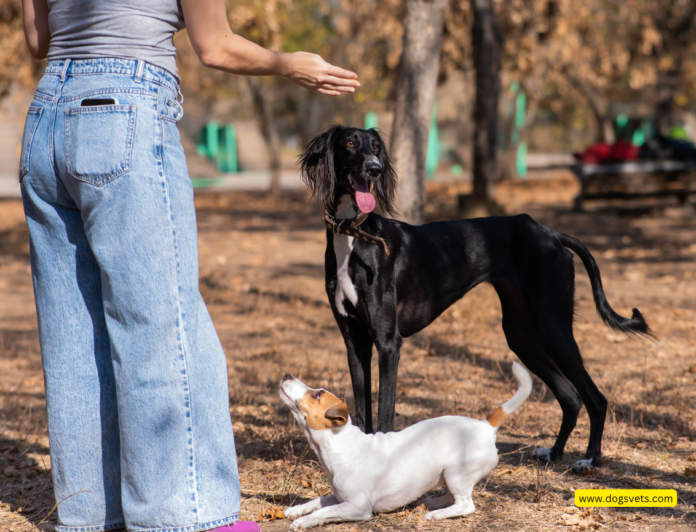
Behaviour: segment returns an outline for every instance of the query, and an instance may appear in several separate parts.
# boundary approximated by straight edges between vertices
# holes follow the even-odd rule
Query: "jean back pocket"
[[[28,110],[22,141],[19,175],[20,182],[29,171],[30,155],[33,141],[35,133],[42,115],[43,108],[35,106],[31,106]]]
[[[130,171],[136,118],[136,106],[122,105],[104,105],[102,106],[89,106],[66,109],[65,126],[65,150],[67,172],[77,179],[97,186],[101,186]]]

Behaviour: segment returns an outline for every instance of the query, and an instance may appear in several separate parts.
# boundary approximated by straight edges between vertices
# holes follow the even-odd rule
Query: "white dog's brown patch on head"
[[[340,400],[332,394],[323,390],[315,390],[309,389],[302,398],[297,401],[297,407],[305,418],[309,427],[315,430],[324,430],[344,425],[348,422],[348,411],[346,402]]]

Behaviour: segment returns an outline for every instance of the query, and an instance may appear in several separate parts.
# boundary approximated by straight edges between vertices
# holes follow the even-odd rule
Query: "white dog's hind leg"
[[[454,504],[455,500],[454,496],[449,491],[446,494],[439,497],[429,497],[423,501],[428,510],[436,510],[448,507]]]
[[[477,482],[491,471],[495,466],[498,460],[497,453],[494,448],[476,457],[474,462],[454,463],[449,465],[443,473],[444,479],[449,493],[454,503],[447,507],[428,512],[424,517],[425,520],[439,520],[448,518],[468,515],[475,511],[475,506],[472,499],[472,493]],[[437,498],[438,502],[445,497]]]
[[[309,528],[331,522],[369,520],[372,516],[372,509],[369,503],[358,506],[349,502],[345,502],[335,505],[321,508],[294,521],[291,525],[291,530],[296,530]]]
[[[470,494],[469,496],[454,497],[455,501],[451,506],[433,511],[427,513],[424,517],[425,520],[439,520],[454,517],[464,516],[473,513],[476,509]]]
[[[319,497],[301,505],[290,507],[283,511],[284,516],[289,519],[294,519],[315,511],[321,508],[338,504],[338,501],[334,495],[329,495],[331,496]]]

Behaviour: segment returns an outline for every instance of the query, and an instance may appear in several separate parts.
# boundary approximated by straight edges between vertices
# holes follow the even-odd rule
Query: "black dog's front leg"
[[[352,383],[356,413],[355,424],[366,433],[373,433],[371,386],[371,363],[373,344],[372,338],[364,324],[358,320],[351,318],[341,318],[340,328],[344,337]]]
[[[379,398],[378,421],[377,428],[378,432],[388,432],[394,430],[395,407],[398,366],[400,355],[400,350],[402,343],[402,339],[397,331],[392,334],[383,338],[377,338],[375,341],[379,357]]]

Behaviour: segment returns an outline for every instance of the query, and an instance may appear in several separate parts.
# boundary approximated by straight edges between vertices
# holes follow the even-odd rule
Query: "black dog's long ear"
[[[312,140],[299,158],[301,169],[301,175],[304,182],[310,189],[313,197],[327,209],[333,207],[334,195],[334,187],[336,179],[334,164],[334,143],[336,136],[343,126],[334,124]]]
[[[397,210],[395,203],[395,197],[397,186],[397,174],[390,160],[385,144],[379,131],[375,129],[369,131],[378,138],[380,150],[379,148],[378,158],[383,169],[381,176],[375,182],[373,186],[375,196],[385,214],[392,216],[396,216]]]

